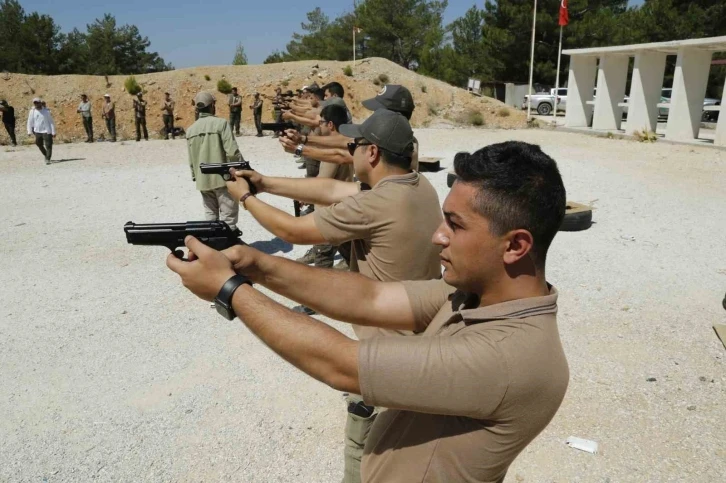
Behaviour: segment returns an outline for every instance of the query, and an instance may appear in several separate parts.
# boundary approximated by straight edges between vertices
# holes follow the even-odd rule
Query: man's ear
[[[371,168],[375,168],[381,160],[380,158],[382,154],[378,146],[374,145],[370,145],[370,146],[365,147],[369,149],[368,153],[368,161],[371,166]]]
[[[506,235],[507,241],[507,245],[503,257],[504,263],[510,265],[519,261],[528,255],[532,250],[534,241],[532,235],[528,230],[518,229],[510,232]]]

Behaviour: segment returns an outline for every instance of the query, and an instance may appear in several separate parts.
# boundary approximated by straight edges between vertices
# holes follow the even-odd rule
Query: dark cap
[[[412,112],[415,107],[411,93],[407,88],[401,85],[385,85],[376,97],[362,101],[363,106],[370,110],[375,111],[379,109],[388,109],[397,112]]]
[[[395,154],[403,155],[410,154],[409,147],[413,145],[414,139],[413,132],[407,119],[402,115],[396,112],[385,109],[381,109],[376,111],[365,121],[361,124],[344,124],[339,127],[340,134],[350,138],[363,138],[382,148]]]
[[[308,86],[307,86],[303,89],[310,92],[314,92],[319,90],[320,89],[319,85],[315,82],[314,82]]]
[[[6,100],[2,99],[1,101],[0,99],[0,105],[7,106],[8,106],[8,102]]]

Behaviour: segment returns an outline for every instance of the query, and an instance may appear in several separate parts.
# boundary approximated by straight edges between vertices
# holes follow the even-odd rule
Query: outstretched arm
[[[249,191],[248,183],[252,183],[259,192],[264,192],[304,202],[310,204],[329,206],[359,192],[360,188],[357,183],[340,181],[329,178],[293,178],[271,177],[264,176],[255,171],[232,171],[236,179],[227,183],[229,191],[239,195],[237,199]]]

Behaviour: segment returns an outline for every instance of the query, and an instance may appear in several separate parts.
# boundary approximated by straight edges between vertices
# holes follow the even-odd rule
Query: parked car
[[[532,95],[531,108],[541,115],[550,115],[554,109],[556,90],[558,95],[557,104],[557,111],[566,111],[567,95],[567,88],[561,88],[558,90],[553,88],[548,92],[541,92]],[[526,111],[529,98],[529,95],[525,95],[521,108]]]
[[[703,110],[702,113],[701,121],[706,122],[717,122],[719,115],[719,111],[715,111]],[[660,103],[670,103],[672,95],[672,88],[662,88]],[[704,107],[709,106],[720,106],[720,100],[712,98],[705,98],[703,103]],[[658,109],[659,117],[668,119],[669,107],[659,107]]]

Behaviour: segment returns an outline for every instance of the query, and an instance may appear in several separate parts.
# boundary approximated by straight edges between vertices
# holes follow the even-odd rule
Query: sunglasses
[[[331,121],[322,119],[319,121],[319,125],[321,125],[321,126],[326,124]]]
[[[368,143],[362,142],[354,141],[346,144],[349,152],[351,156],[353,156],[358,146],[369,146],[374,144],[369,142]]]

